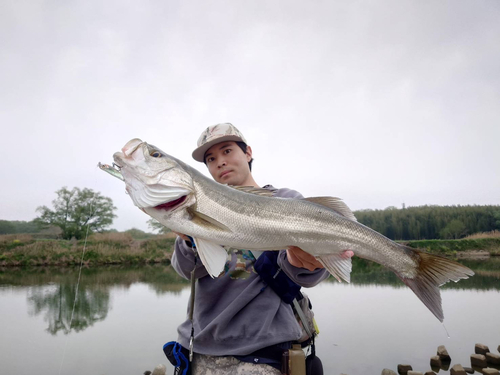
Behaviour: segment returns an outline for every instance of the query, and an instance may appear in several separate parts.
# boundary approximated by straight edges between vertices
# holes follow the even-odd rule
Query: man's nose
[[[220,167],[226,166],[226,161],[224,160],[220,160],[218,164],[218,168],[222,168]]]

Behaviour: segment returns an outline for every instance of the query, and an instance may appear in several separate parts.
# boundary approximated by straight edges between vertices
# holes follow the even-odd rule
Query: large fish
[[[271,197],[268,190],[245,187],[232,187],[215,182],[184,163],[139,139],[132,139],[113,157],[116,168],[100,164],[101,168],[125,181],[127,191],[136,206],[172,230],[192,236],[198,252],[209,274],[215,278],[223,269],[228,255],[222,246],[251,250],[277,250],[297,246],[316,257],[334,277],[350,282],[351,259],[340,254],[346,249],[350,249],[359,257],[373,261],[390,269],[414,292],[439,320],[443,321],[443,316],[439,286],[451,280],[458,281],[474,274],[469,268],[448,259],[398,244],[375,231],[357,222],[351,210],[338,198],[326,197],[305,198],[301,200]]]

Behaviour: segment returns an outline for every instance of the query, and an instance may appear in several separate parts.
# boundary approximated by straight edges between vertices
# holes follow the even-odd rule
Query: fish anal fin
[[[339,282],[343,279],[348,283],[350,283],[350,275],[352,268],[352,262],[350,257],[345,257],[340,253],[332,254],[317,256],[316,257],[325,267]]]
[[[311,197],[303,198],[303,200],[309,201],[329,208],[335,211],[339,214],[353,221],[357,221],[355,216],[350,209],[340,198],[326,196],[324,197]]]
[[[217,277],[224,269],[225,264],[227,259],[227,253],[225,249],[221,246],[215,243],[202,239],[198,238],[194,238],[195,245],[202,262],[210,276],[213,278]]]
[[[396,274],[417,296],[442,323],[444,316],[442,308],[440,292],[438,287],[451,280],[456,282],[474,275],[472,270],[456,262],[446,258],[432,254],[425,253],[415,249],[405,246],[400,246],[407,252],[412,252],[416,255],[415,259],[419,261],[413,277],[406,277],[396,272]]]

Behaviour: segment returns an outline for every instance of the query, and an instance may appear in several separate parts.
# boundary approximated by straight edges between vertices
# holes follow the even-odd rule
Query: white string
[[[449,335],[448,331],[445,326],[443,322],[442,325],[446,333],[448,339],[450,339],[450,335]]]
[[[77,300],[79,286],[81,277],[81,273],[83,266],[83,261],[86,248],[87,241],[90,224],[90,220],[93,216],[92,207],[92,203],[90,203],[90,217],[87,226],[86,234],[83,248],[82,253],[79,271],[77,283],[75,292],[75,296],[72,310],[69,325],[69,334],[71,331],[71,327],[75,309]],[[65,359],[67,345],[69,337],[65,341],[62,360],[61,361],[59,369],[59,375],[61,374],[62,367]]]

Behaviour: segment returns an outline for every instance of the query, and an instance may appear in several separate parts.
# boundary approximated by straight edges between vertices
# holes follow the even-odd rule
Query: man
[[[255,260],[252,253],[244,250],[234,250],[230,253],[223,273],[218,278],[211,278],[199,259],[196,262],[190,239],[182,234],[178,234],[172,259],[172,265],[181,276],[189,278],[192,270],[196,267],[195,276],[197,280],[194,313],[194,344],[193,375],[228,374],[281,374],[279,369],[281,352],[289,348],[291,343],[301,337],[301,331],[290,305],[284,302],[272,289],[268,288],[252,267]],[[239,130],[228,122],[208,127],[199,138],[198,146],[192,154],[195,160],[206,164],[211,175],[219,183],[236,186],[248,186],[259,187],[251,174],[252,150]],[[277,264],[293,282],[305,287],[312,287],[329,276],[326,270],[313,256],[296,247],[292,247],[279,252]],[[187,349],[191,333],[191,323],[188,318],[178,329],[179,335],[178,342]],[[301,199],[300,193],[289,189],[277,189],[275,197]],[[269,184],[264,188],[273,188]]]

